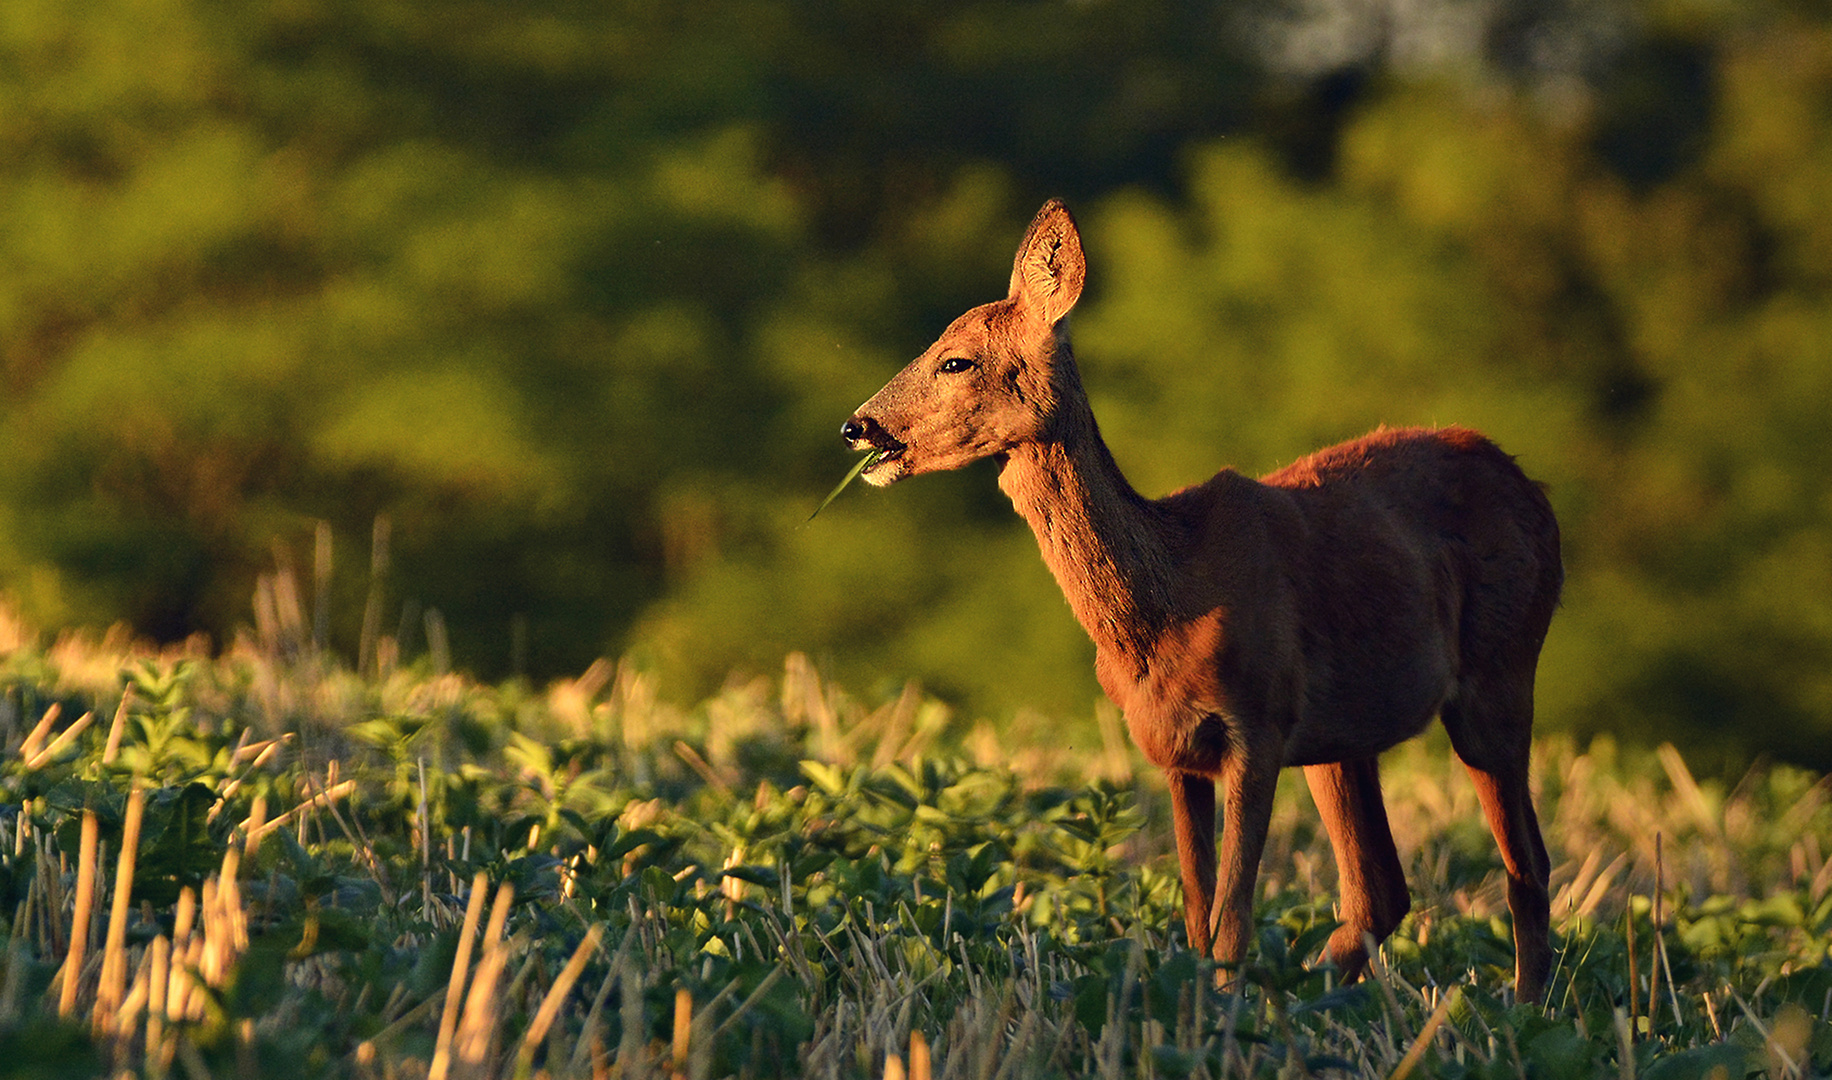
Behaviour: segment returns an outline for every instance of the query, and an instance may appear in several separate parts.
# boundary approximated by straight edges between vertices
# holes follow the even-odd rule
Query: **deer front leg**
[[[1210,907],[1216,886],[1215,789],[1213,779],[1200,774],[1169,770],[1167,776],[1184,898],[1186,936],[1191,950],[1206,956],[1211,948]]]
[[[1282,749],[1276,738],[1244,738],[1230,753],[1224,765],[1222,779],[1224,785],[1223,828],[1215,907],[1211,913],[1214,959],[1222,965],[1237,965],[1244,959],[1250,938],[1259,864],[1266,843],[1279,771],[1283,763]]]

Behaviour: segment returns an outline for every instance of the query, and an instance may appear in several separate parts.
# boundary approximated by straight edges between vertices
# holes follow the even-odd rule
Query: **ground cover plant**
[[[72,636],[46,645],[12,622],[0,626],[0,919],[8,932],[0,990],[0,1072],[37,1076],[601,1077],[1468,1076],[1795,1077],[1832,1072],[1832,791],[1814,775],[1763,767],[1731,785],[1695,779],[1678,755],[1544,739],[1534,766],[1553,861],[1558,962],[1545,1007],[1514,1004],[1501,872],[1468,783],[1440,745],[1407,746],[1387,759],[1388,796],[1416,907],[1364,983],[1342,988],[1315,957],[1333,926],[1334,867],[1301,781],[1282,787],[1257,913],[1257,949],[1225,989],[1183,944],[1160,782],[1134,767],[1115,717],[964,726],[913,687],[878,701],[848,695],[795,655],[777,676],[739,680],[697,705],[670,704],[635,666],[603,664],[547,687],[482,684],[443,670],[436,656],[402,664],[384,641],[357,673],[316,648],[295,611],[216,656]]]

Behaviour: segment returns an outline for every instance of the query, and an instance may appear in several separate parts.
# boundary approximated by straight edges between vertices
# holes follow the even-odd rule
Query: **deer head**
[[[1007,298],[974,308],[953,322],[939,339],[853,414],[842,427],[841,435],[853,449],[878,451],[879,458],[861,474],[867,482],[880,487],[914,474],[955,469],[1030,441],[1049,438],[1059,405],[1079,383],[1068,347],[1066,316],[1080,295],[1086,273],[1079,233],[1067,207],[1053,199],[1038,212],[1017,252]]]

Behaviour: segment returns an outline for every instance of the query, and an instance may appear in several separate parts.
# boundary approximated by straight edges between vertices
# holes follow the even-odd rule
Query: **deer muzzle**
[[[876,420],[868,416],[855,415],[842,424],[841,437],[854,451],[873,451],[878,456],[859,476],[878,487],[889,483],[903,475],[899,461],[907,448],[905,444],[893,436]]]

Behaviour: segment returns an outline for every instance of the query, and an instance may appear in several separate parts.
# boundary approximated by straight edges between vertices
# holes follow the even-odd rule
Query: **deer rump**
[[[1329,957],[1351,979],[1367,964],[1366,944],[1394,931],[1411,903],[1380,795],[1377,755],[1441,718],[1475,785],[1505,862],[1516,947],[1516,994],[1537,1001],[1550,969],[1548,861],[1528,787],[1534,671],[1562,583],[1557,523],[1542,490],[1486,437],[1464,428],[1384,430],[1313,454],[1257,482],[1230,470],[1159,500],[1144,499],[1130,487],[1102,441],[1072,356],[1067,319],[1086,278],[1079,233],[1065,206],[1047,203],[1020,245],[1007,298],[968,311],[842,426],[848,444],[880,455],[862,475],[876,486],[992,456],[1000,463],[999,484],[1034,531],[1043,556],[1096,647],[1097,675],[1147,759],[1167,772],[1184,889],[1186,930],[1191,946],[1230,966],[1243,959],[1278,770],[1302,765],[1337,854],[1343,923],[1329,943]],[[1216,784],[1226,825],[1215,849]]]

